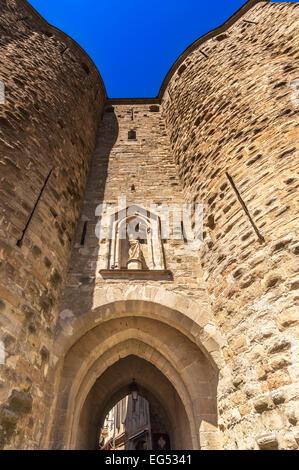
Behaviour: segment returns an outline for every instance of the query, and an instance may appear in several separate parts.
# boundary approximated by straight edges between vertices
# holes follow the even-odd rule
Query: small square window
[[[131,140],[136,140],[136,131],[134,130],[130,130],[128,133],[128,139]]]

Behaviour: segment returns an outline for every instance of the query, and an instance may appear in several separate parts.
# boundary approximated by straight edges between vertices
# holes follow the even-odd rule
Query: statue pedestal
[[[136,259],[130,259],[132,260],[128,261],[127,266],[128,270],[141,270],[142,268],[142,262],[140,260]]]

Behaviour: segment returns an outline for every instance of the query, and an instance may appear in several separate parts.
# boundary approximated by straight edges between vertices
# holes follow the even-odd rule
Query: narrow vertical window
[[[119,401],[116,406],[116,427],[119,431],[120,427],[120,412],[121,408],[120,407],[121,403]]]
[[[84,222],[81,238],[81,243],[80,243],[82,247],[84,245],[86,236],[87,228],[87,223],[89,222],[86,222],[88,221]]]
[[[123,397],[121,404],[122,402],[121,409],[121,416],[122,414],[121,420],[122,424],[124,424],[126,419],[127,409],[127,397],[125,397],[124,399]]]

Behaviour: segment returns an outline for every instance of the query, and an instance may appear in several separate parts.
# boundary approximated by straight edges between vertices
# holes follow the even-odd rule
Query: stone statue
[[[137,261],[135,260],[142,261],[141,249],[140,245],[140,241],[136,239],[136,240],[131,237],[130,236],[129,242],[130,246],[128,254],[128,262],[133,261],[131,260]]]
[[[129,240],[130,248],[129,246],[128,256],[128,260],[127,265],[128,269],[142,269],[142,252],[141,250],[140,241],[135,239],[134,240],[132,236],[130,236]]]

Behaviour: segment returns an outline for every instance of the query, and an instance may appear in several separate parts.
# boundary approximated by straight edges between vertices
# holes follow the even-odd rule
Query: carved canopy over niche
[[[115,274],[118,272],[124,273],[125,271],[129,272],[166,272],[165,259],[161,235],[160,217],[151,211],[138,205],[133,205],[115,212],[105,218],[106,232],[110,236],[104,241],[107,245],[106,256],[106,266],[99,272],[113,272]]]
[[[130,246],[129,240],[138,240],[140,245],[142,269],[146,270],[165,269],[163,250],[160,234],[160,221],[159,216],[139,206],[135,205],[115,213],[111,218],[112,236],[110,242],[108,269],[127,269],[128,265]]]

